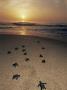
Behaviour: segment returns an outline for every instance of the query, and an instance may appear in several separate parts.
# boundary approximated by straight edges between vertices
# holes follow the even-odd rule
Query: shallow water
[[[61,41],[66,41],[67,43],[67,26],[10,26],[12,27],[6,26],[8,27],[2,26],[0,24],[0,34],[10,34],[23,35],[30,35],[35,36],[46,37],[54,39],[63,40]]]

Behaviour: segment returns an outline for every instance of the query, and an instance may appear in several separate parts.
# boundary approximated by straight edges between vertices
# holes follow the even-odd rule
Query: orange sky
[[[67,0],[0,0],[0,22],[6,22],[21,21],[30,21],[40,23],[46,23],[44,24],[49,23],[67,23]]]

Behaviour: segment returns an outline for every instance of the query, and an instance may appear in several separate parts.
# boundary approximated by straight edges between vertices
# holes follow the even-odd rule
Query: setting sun
[[[23,22],[24,21],[26,20],[26,15],[24,13],[21,17]]]

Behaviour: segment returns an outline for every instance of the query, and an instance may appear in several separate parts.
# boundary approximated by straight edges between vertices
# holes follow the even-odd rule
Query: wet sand
[[[38,37],[28,36],[10,35],[0,35],[0,90],[40,90],[39,86],[38,88],[39,81],[41,81],[47,83],[46,86],[46,90],[67,90],[67,43],[62,42],[55,40],[43,38]],[[15,77],[18,76],[18,78]]]

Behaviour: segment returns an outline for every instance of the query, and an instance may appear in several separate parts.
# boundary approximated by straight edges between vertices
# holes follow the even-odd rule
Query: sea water
[[[0,34],[7,34],[11,35],[9,34],[20,35],[29,35],[36,36],[49,38],[56,39],[60,40],[65,41],[67,42],[67,26],[65,25],[61,26],[57,25],[59,26],[52,25],[51,27],[51,25],[37,26],[11,26],[7,25],[7,26],[2,25],[2,27],[0,24]]]

